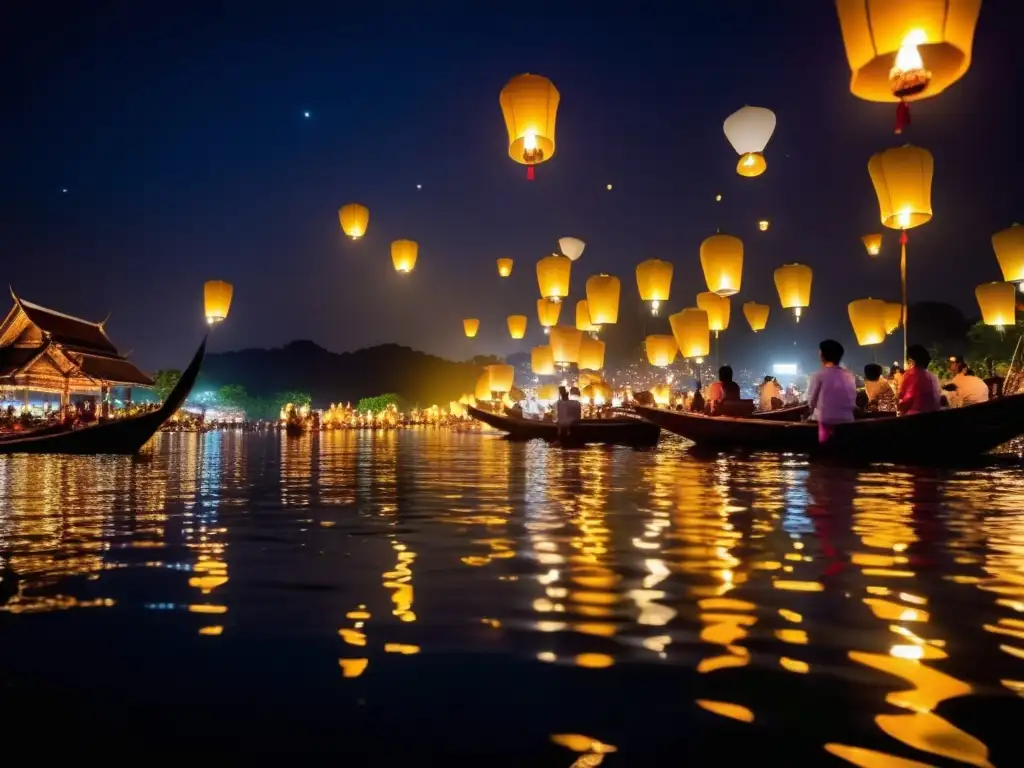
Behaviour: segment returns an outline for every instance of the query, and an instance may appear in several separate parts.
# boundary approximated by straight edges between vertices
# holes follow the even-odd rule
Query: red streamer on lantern
[[[900,135],[906,127],[911,124],[910,108],[907,102],[901,100],[897,106],[895,126],[895,134]]]
[[[534,168],[532,165],[527,167],[527,180],[531,180],[530,181],[534,180]]]

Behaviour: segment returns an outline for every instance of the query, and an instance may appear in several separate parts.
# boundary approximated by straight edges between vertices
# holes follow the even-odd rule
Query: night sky
[[[934,221],[911,233],[910,298],[948,301],[975,315],[974,285],[1001,278],[989,237],[1024,216],[1024,177],[1015,91],[1024,82],[1012,1],[986,0],[977,29],[972,68],[962,81],[935,98],[913,104],[913,124],[902,139],[892,135],[894,105],[860,101],[848,91],[849,73],[832,2],[689,2],[659,16],[626,15],[620,3],[583,16],[551,3],[536,13],[447,13],[442,2],[425,14],[373,13],[373,5],[311,2],[256,10],[240,3],[187,3],[161,16],[146,3],[81,3],[108,9],[5,11],[2,27],[3,90],[0,278],[29,300],[96,320],[112,312],[107,332],[144,368],[184,365],[202,332],[202,283],[216,277],[236,285],[231,317],[218,331],[214,349],[275,346],[305,337],[337,352],[392,341],[451,357],[525,350],[544,339],[537,325],[535,262],[568,234],[588,243],[574,270],[570,313],[588,275],[605,270],[623,278],[623,311],[635,304],[634,265],[652,255],[675,263],[672,312],[705,289],[698,256],[699,241],[721,228],[746,242],[743,290],[734,300],[732,336],[751,337],[739,304],[752,299],[773,305],[766,342],[782,345],[792,321],[779,307],[771,271],[785,261],[805,261],[816,270],[811,307],[801,325],[815,340],[830,334],[853,346],[845,303],[865,296],[898,299],[897,235],[889,231],[881,258],[868,259],[858,237],[881,228],[866,164],[871,153],[910,140],[935,154]],[[561,91],[556,156],[527,183],[524,168],[509,159],[497,94],[511,76],[526,71],[547,75]],[[755,180],[735,175],[736,155],[722,132],[722,120],[745,103],[774,109],[779,123],[766,152],[768,172]],[[353,200],[371,208],[370,232],[355,244],[340,234],[336,209]],[[399,237],[420,242],[419,264],[410,276],[393,272],[388,244]],[[531,329],[522,343],[508,339],[503,317],[511,313],[529,314]],[[516,259],[513,278],[501,281],[494,265],[500,255]],[[481,317],[480,336],[464,339],[461,317]]]

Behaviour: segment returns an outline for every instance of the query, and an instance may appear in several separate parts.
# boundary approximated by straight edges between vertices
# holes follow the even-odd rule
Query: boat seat
[[[754,400],[750,399],[743,399],[736,401],[723,401],[719,405],[715,415],[737,418],[745,418],[753,415],[756,410]]]

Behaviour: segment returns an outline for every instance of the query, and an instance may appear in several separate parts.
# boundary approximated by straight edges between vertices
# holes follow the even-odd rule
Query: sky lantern
[[[507,317],[507,324],[510,335],[512,339],[520,339],[524,338],[527,326],[528,319],[526,315],[511,315]]]
[[[204,288],[204,296],[205,314],[207,322],[210,326],[220,323],[227,317],[233,296],[233,288],[232,284],[219,280],[212,280],[205,283]]]
[[[1024,292],[1024,228],[1015,223],[1010,227],[994,234],[992,238],[992,244],[1005,281],[1019,284]]]
[[[537,300],[537,306],[539,323],[543,328],[545,333],[548,333],[550,328],[556,325],[560,316],[561,304],[544,298]]]
[[[767,167],[763,152],[776,127],[776,115],[770,110],[762,107],[744,106],[725,119],[723,126],[724,132],[731,145],[740,157],[736,169],[738,174],[745,177],[757,177],[764,173]]]
[[[935,96],[960,79],[970,67],[974,33],[982,0],[836,0],[840,26],[851,74],[850,91],[859,98],[876,102],[898,102],[895,131],[898,135],[910,122],[909,101]]]
[[[651,258],[640,263],[636,268],[636,278],[641,301],[650,302],[652,315],[657,315],[661,303],[669,299],[674,266],[669,262],[655,258]]]
[[[645,342],[645,346],[648,362],[652,365],[658,367],[666,367],[674,362],[679,350],[675,337],[667,334],[647,335]]]
[[[803,309],[809,306],[810,301],[813,272],[809,266],[798,263],[792,263],[778,267],[774,273],[774,279],[782,308],[793,310],[798,323]]]
[[[765,329],[770,311],[770,306],[752,301],[743,303],[742,310],[751,328],[755,333]]]
[[[606,346],[604,342],[584,334],[581,338],[579,356],[577,362],[579,369],[598,371],[604,368],[604,362]]]
[[[770,222],[767,220],[760,220],[758,223],[758,227],[760,231],[764,232],[768,230],[770,226]]]
[[[488,376],[490,392],[495,393],[508,393],[513,387],[515,371],[513,366],[505,364],[492,364],[485,367]]]
[[[575,237],[563,237],[558,240],[560,252],[572,261],[577,260],[582,254],[585,247],[585,242]]]
[[[367,231],[369,218],[369,211],[367,207],[357,203],[350,203],[339,209],[339,219],[340,225],[344,233],[349,237],[354,240],[361,238]]]
[[[480,320],[475,318],[468,318],[463,320],[464,333],[467,338],[474,338],[477,334],[480,324]]]
[[[680,354],[683,358],[702,358],[708,355],[710,350],[710,332],[707,312],[702,309],[690,307],[670,316],[669,320],[673,335],[677,343]]]
[[[902,304],[899,302],[885,302],[885,331],[887,335],[896,331],[900,326],[902,318]]]
[[[548,345],[532,347],[531,352],[531,369],[534,374],[540,376],[553,375],[555,372],[555,368],[552,348]]]
[[[550,329],[550,345],[554,361],[557,365],[566,365],[578,362],[583,333],[574,327],[565,325],[558,325]]]
[[[729,324],[731,311],[731,303],[728,298],[709,292],[702,292],[696,296],[697,307],[707,312],[709,330],[714,332],[717,338],[718,333],[727,329]]]
[[[600,326],[592,323],[587,299],[577,301],[575,320],[576,328],[586,333],[596,333],[600,331]]]
[[[859,345],[864,346],[870,346],[882,343],[886,337],[885,320],[886,322],[886,302],[871,298],[854,300],[848,304],[848,315]]]
[[[868,234],[861,237],[861,240],[868,254],[873,257],[879,255],[881,249],[883,237],[881,233],[876,233],[872,234]]]
[[[872,156],[868,163],[868,170],[879,204],[881,223],[888,228],[901,230],[900,242],[901,248],[900,266],[904,359],[906,355],[907,339],[907,230],[927,223],[932,219],[931,189],[934,170],[934,161],[931,153],[921,148],[907,145],[900,147],[887,149]]]
[[[588,306],[591,322],[595,325],[602,326],[616,323],[619,309],[620,291],[620,279],[603,273],[590,276],[586,283],[586,291]]]
[[[721,296],[729,296],[739,292],[741,285],[743,261],[743,242],[738,238],[723,234],[715,234],[705,239],[700,245],[700,258],[708,290]]]
[[[554,85],[548,78],[533,74],[521,74],[512,78],[501,91],[499,100],[508,135],[509,155],[514,161],[527,166],[527,178],[531,181],[534,177],[533,166],[551,159],[555,153],[555,128],[560,95]]]
[[[537,400],[544,402],[556,401],[559,396],[558,387],[553,384],[542,384],[537,389]],[[554,371],[552,367],[552,374]]]
[[[554,302],[560,302],[562,298],[568,296],[572,261],[564,255],[553,254],[540,259],[537,263],[536,270],[539,288],[541,296]]]
[[[391,246],[391,253],[395,271],[402,273],[410,273],[414,268],[417,260],[418,252],[418,245],[415,241],[407,240],[395,240]]]
[[[505,278],[509,277],[511,275],[513,267],[513,259],[509,258],[499,258],[497,261],[497,268],[500,277]]]
[[[490,387],[490,378],[489,373],[486,369],[479,375],[474,388],[474,396],[476,400],[481,401],[488,402],[492,400],[492,393]]]
[[[1016,299],[1015,285],[1008,282],[991,282],[977,286],[975,293],[977,301],[981,311],[984,324],[996,327],[1001,330],[1006,326],[1015,324]]]

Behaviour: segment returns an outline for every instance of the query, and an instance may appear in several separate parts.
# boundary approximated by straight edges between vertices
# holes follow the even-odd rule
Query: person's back
[[[830,439],[836,425],[853,421],[855,417],[857,391],[855,378],[851,372],[839,366],[845,351],[839,342],[829,339],[818,345],[823,367],[811,375],[808,391],[808,403],[819,425],[819,442],[824,443]]]
[[[713,384],[709,389],[707,400],[709,408],[714,414],[718,409],[721,402],[728,401],[738,401],[740,398],[740,389],[733,379],[733,371],[730,365],[725,365],[720,367],[719,372],[719,380]]]
[[[988,385],[968,369],[960,372],[953,378],[952,383],[956,392],[955,402],[958,407],[987,401],[991,397]]]
[[[906,353],[912,364],[903,375],[898,398],[898,406],[901,413],[910,414],[928,413],[939,410],[941,406],[941,388],[937,376],[926,368],[931,359],[926,349],[919,345],[912,345]]]
[[[559,392],[560,396],[555,408],[556,422],[560,429],[569,427],[581,418],[581,406],[579,401],[569,399],[569,393],[564,387],[560,387]]]

